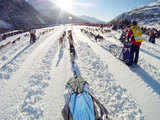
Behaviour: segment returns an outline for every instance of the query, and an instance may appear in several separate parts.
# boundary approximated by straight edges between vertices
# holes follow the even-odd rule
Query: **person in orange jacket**
[[[131,26],[127,36],[127,40],[130,41],[131,45],[130,55],[130,59],[128,65],[132,65],[135,64],[135,66],[138,62],[139,56],[139,52],[141,44],[144,40],[144,38],[142,36],[142,31],[140,27],[140,25],[139,27],[136,21],[133,21],[132,24],[132,26]]]

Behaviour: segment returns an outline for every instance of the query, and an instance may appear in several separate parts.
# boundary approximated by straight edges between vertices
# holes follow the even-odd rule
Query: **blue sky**
[[[98,18],[102,20],[108,21],[120,14],[127,11],[131,10],[137,7],[145,5],[150,3],[153,2],[158,1],[156,0],[77,0],[79,4],[83,4],[81,5],[76,4],[78,5],[75,8],[75,13],[78,15],[89,15],[89,16]]]

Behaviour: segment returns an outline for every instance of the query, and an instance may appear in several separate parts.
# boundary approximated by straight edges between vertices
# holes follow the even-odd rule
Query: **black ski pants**
[[[139,55],[140,46],[132,44],[130,54],[130,59],[129,64],[132,65],[133,63],[136,64],[138,63]]]

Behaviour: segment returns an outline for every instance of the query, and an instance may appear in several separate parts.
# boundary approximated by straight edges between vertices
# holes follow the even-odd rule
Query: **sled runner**
[[[127,64],[128,64],[130,57],[130,52],[131,44],[127,42],[125,42],[123,47],[119,46],[115,44],[113,44],[109,46],[109,50],[113,55]]]

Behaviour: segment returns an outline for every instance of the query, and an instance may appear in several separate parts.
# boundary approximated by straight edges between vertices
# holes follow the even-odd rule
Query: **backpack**
[[[64,119],[65,120],[108,120],[108,112],[106,108],[94,97],[89,93],[88,87],[88,83],[81,77],[74,78],[74,77],[67,82],[66,89],[67,90],[64,96],[65,98],[65,103],[66,103],[62,111],[62,115]]]

